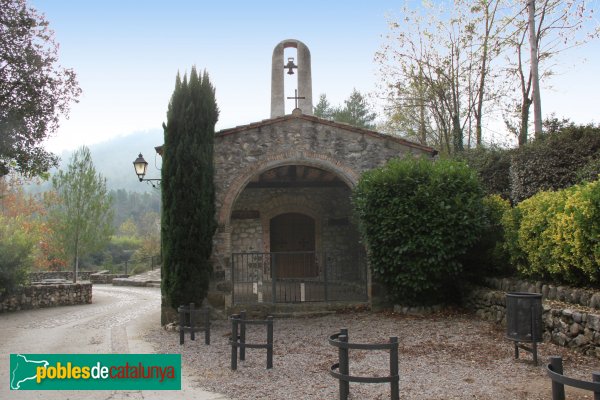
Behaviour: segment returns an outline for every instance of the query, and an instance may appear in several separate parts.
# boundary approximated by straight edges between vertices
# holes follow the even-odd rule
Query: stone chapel
[[[363,172],[384,165],[388,160],[409,154],[432,157],[437,153],[434,149],[397,137],[313,116],[311,72],[311,57],[308,47],[298,39],[281,41],[274,49],[272,57],[271,118],[216,132],[214,151],[217,231],[214,238],[213,257],[214,274],[209,300],[214,306],[228,308],[232,306],[263,303],[344,302],[369,302],[371,298],[371,281],[364,250],[351,210],[350,194]],[[296,107],[291,114],[285,114],[284,76],[287,72],[297,74]],[[285,48],[295,49],[296,59],[291,57],[284,63]]]

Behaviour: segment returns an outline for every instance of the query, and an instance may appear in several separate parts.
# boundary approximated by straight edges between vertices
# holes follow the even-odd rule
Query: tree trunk
[[[78,224],[76,228],[75,247],[75,258],[74,262],[73,279],[73,283],[77,282],[78,267],[79,259],[79,226]]]
[[[425,97],[423,79],[423,73],[421,69],[419,72],[418,82],[419,102],[419,131],[418,135],[419,135],[420,144],[427,145],[427,138],[425,122]]]
[[[529,26],[530,55],[531,61],[531,75],[533,87],[532,92],[532,96],[534,108],[534,129],[536,137],[540,136],[542,132],[542,124],[541,101],[539,82],[538,59],[538,46],[535,25],[535,0],[528,0]]]
[[[521,107],[521,124],[519,132],[519,147],[527,143],[528,137],[528,126],[529,108],[532,103],[531,99],[524,96]]]
[[[482,143],[482,117],[484,96],[486,75],[487,75],[487,68],[488,46],[488,39],[489,35],[487,26],[486,27],[486,35],[484,40],[482,58],[481,57],[482,63],[481,68],[479,85],[478,90],[477,107],[475,112],[476,126],[476,147],[481,147]]]
[[[427,145],[427,138],[425,124],[425,107],[423,103],[423,101],[422,100],[420,105],[419,126],[419,136],[420,144],[425,145]]]
[[[453,147],[454,153],[458,153],[464,151],[463,140],[463,133],[460,124],[460,119],[459,115],[455,112],[452,119],[452,125]]]

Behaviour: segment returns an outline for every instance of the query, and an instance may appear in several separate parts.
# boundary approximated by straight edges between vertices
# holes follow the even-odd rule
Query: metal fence
[[[233,302],[236,304],[269,303],[322,302],[335,301],[367,301],[367,278],[366,257],[359,251],[343,253],[296,252],[250,253],[232,253]]]

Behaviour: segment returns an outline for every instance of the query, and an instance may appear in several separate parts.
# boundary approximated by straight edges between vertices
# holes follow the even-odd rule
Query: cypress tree
[[[186,73],[182,81],[178,73],[174,91],[169,104],[167,115],[167,123],[163,124],[164,136],[162,175],[162,250],[163,260],[162,283],[163,305],[174,308],[192,302],[201,304],[207,293],[212,267],[209,260],[212,249],[212,241],[216,226],[215,218],[213,153],[215,126],[219,114],[215,99],[215,91],[205,71],[201,77],[193,66],[188,80]]]

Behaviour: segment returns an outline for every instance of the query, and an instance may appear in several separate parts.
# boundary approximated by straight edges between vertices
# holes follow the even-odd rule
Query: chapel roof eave
[[[389,140],[414,148],[427,152],[433,157],[438,154],[438,151],[431,147],[419,144],[402,138],[363,128],[361,128],[348,124],[325,119],[314,116],[298,113],[294,113],[274,118],[266,119],[261,121],[225,129],[216,132],[215,137],[223,137],[266,126],[298,118],[346,130],[379,138],[385,140]],[[162,155],[163,144],[154,148],[159,155]]]
[[[385,140],[393,141],[409,147],[421,150],[430,154],[432,157],[438,154],[438,151],[431,147],[423,145],[398,137],[368,129],[358,127],[348,124],[325,119],[311,115],[294,112],[294,113],[278,117],[267,119],[260,121],[225,129],[216,132],[216,137],[223,137],[266,126],[271,125],[290,120],[297,119],[301,119],[349,131],[367,135]]]

